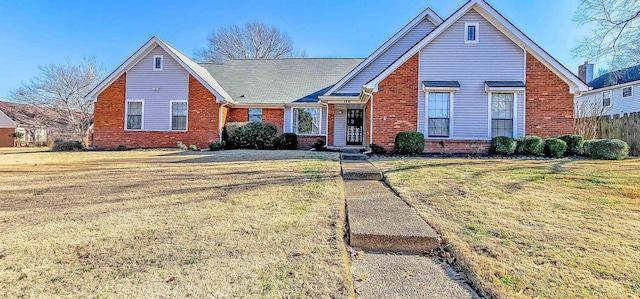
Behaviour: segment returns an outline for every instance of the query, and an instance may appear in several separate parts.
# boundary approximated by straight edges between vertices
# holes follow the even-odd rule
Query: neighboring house
[[[590,81],[593,76],[593,65],[587,62],[579,68],[579,74],[584,74],[584,79],[593,89],[585,92],[575,98],[577,110],[581,107],[587,107],[594,108],[606,115],[613,115],[617,114],[622,115],[635,112],[640,112],[640,65],[627,68],[606,73]],[[578,116],[590,116],[593,109],[587,109],[584,114]],[[582,114],[578,110],[576,114]]]
[[[86,96],[95,100],[94,143],[95,147],[175,147],[177,141],[204,147],[208,142],[220,140],[223,126],[229,121],[262,121],[276,123],[282,131],[296,133],[304,145],[322,138],[332,147],[352,147],[363,148],[374,142],[392,150],[395,136],[400,131],[419,131],[425,134],[425,152],[464,152],[485,151],[491,137],[534,135],[548,137],[574,132],[574,110],[573,93],[588,91],[588,86],[515,27],[484,0],[471,0],[444,21],[428,7],[365,59],[305,58],[270,60],[233,60],[224,64],[197,64],[157,37],[153,37]]]
[[[0,110],[10,119],[14,122],[16,132],[23,133],[23,137],[17,140],[19,145],[26,145],[36,143],[47,143],[57,139],[73,140],[73,130],[72,126],[60,119],[58,113],[52,109],[17,103],[0,101]]]
[[[14,147],[14,137],[11,135],[16,132],[16,126],[15,122],[4,113],[0,109],[0,147]]]

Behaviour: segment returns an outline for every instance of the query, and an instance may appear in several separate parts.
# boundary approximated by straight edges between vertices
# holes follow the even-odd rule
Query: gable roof
[[[232,60],[222,64],[204,63],[200,65],[212,75],[216,77],[218,81],[238,104],[277,104],[318,102],[318,96],[322,95],[341,78],[356,66],[364,60],[360,58],[287,58],[283,59],[244,59]]]
[[[152,50],[157,46],[161,47],[167,53],[180,64],[193,76],[210,91],[215,95],[218,101],[225,101],[234,102],[231,97],[220,85],[213,76],[201,66],[156,36],[154,36],[148,41],[122,64],[84,97],[97,100],[97,96],[107,87],[111,84],[123,73],[129,70]]]
[[[16,127],[16,123],[0,109],[0,128],[14,128]]]
[[[430,33],[412,47],[387,68],[366,84],[367,88],[374,88],[385,78],[410,58],[447,29],[470,10],[474,9],[501,32],[519,46],[531,54],[559,77],[570,86],[570,92],[589,90],[589,86],[550,55],[529,38],[484,0],[470,0],[440,24]]]
[[[378,48],[355,68],[353,69],[336,83],[333,87],[326,91],[324,95],[330,95],[346,84],[375,60],[407,33],[417,26],[420,22],[426,18],[436,26],[440,25],[444,21],[441,17],[428,7],[415,17]]]
[[[640,80],[640,65],[634,66],[618,70],[606,73],[589,82],[589,85],[595,90],[618,85],[632,82]]]

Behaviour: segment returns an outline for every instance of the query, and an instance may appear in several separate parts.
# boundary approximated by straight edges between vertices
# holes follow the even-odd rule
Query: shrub
[[[231,148],[239,148],[240,146],[240,137],[237,133],[242,127],[248,124],[248,122],[230,122],[225,125],[224,132],[223,131],[224,136],[224,140],[226,140],[226,145]]]
[[[126,151],[127,149],[128,148],[124,145],[118,145],[118,148],[117,146],[116,151]]]
[[[230,145],[235,148],[252,149],[273,149],[275,145],[278,134],[278,129],[275,124],[259,122],[251,122],[249,123],[231,123],[227,124],[227,134]]]
[[[377,144],[370,144],[370,148],[372,153],[378,155],[382,155],[386,154],[386,149],[383,147]]]
[[[326,143],[325,142],[323,139],[318,139],[314,142],[313,147],[316,151],[323,151],[325,148]]]
[[[189,145],[188,149],[194,151],[198,151],[198,147],[196,145],[192,144],[190,145]]]
[[[556,138],[549,138],[545,140],[544,151],[545,155],[548,157],[560,157],[564,155],[567,149],[567,143],[564,141],[560,139]]]
[[[517,143],[516,148],[516,153],[520,155],[529,155],[538,156],[543,152],[544,148],[544,144],[543,140],[539,137],[535,136],[526,136],[520,137],[515,139]]]
[[[224,147],[224,142],[216,141],[218,142],[213,142],[209,143],[209,146],[208,146],[211,151],[219,151],[223,149]]]
[[[492,138],[491,143],[491,152],[492,154],[508,156],[509,155],[513,155],[516,148],[516,142],[513,138],[505,136],[500,136]]]
[[[584,139],[582,136],[578,135],[570,134],[566,134],[568,135],[563,135],[559,137],[558,138],[565,142],[567,145],[566,155],[581,155],[583,150]]]
[[[298,147],[298,142],[297,135],[294,133],[283,133],[280,137],[280,148],[286,150],[296,150]]]
[[[625,159],[628,155],[629,151],[629,147],[627,143],[621,140],[617,139],[600,139],[598,140],[588,140],[584,142],[584,152],[587,156],[598,159],[613,160],[620,160]]]
[[[76,151],[80,150],[84,148],[82,142],[78,141],[62,141],[58,140],[60,141],[55,141],[52,150],[55,151]]]
[[[188,150],[188,148],[185,144],[180,141],[177,142],[177,147],[182,150]]]
[[[404,131],[397,134],[395,138],[395,151],[400,154],[421,154],[424,150],[424,136],[422,133],[414,131]]]

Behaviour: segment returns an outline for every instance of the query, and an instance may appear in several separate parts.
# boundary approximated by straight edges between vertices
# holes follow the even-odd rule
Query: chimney
[[[585,61],[584,64],[579,66],[578,69],[578,77],[587,83],[591,82],[593,79],[593,70],[594,66],[593,64],[589,64],[588,61]]]

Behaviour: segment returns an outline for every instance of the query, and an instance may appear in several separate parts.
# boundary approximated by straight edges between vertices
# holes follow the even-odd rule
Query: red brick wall
[[[14,139],[10,134],[14,133],[16,129],[14,128],[0,128],[0,147],[13,147],[14,145]]]
[[[298,149],[302,149],[305,150],[313,148],[314,143],[319,139],[324,140],[325,140],[325,136],[299,136],[297,137],[298,141]]]
[[[398,132],[405,131],[417,131],[418,89],[418,54],[417,53],[392,73],[378,85],[378,92],[374,93],[373,106],[373,143],[383,146],[388,150],[392,150],[394,146],[395,137]]]
[[[101,148],[113,148],[123,145],[130,148],[176,147],[177,141],[181,141],[187,145],[194,144],[201,148],[206,147],[210,141],[218,141],[218,121],[220,105],[216,103],[216,97],[190,74],[189,78],[188,115],[188,132],[182,132],[124,131],[126,74],[124,74],[100,94],[94,108],[94,146]]]
[[[334,123],[335,109],[335,105],[329,103],[328,107],[328,111],[327,113],[328,117],[327,122],[328,120],[327,127],[328,134],[327,139],[327,145],[329,146],[333,146],[334,144]]]
[[[284,131],[284,109],[274,108],[262,108],[262,121],[265,122],[272,123],[277,125],[280,131]],[[248,108],[231,108],[228,113],[227,122],[248,122]]]
[[[476,154],[488,154],[490,147],[490,141],[458,140],[425,140],[425,148],[424,152],[426,153],[449,154],[453,153]]]
[[[543,138],[554,137],[564,134],[574,133],[574,108],[573,95],[569,93],[569,86],[561,79],[529,53],[527,53],[526,74],[526,119],[525,129],[526,135],[532,135],[539,136]]]

